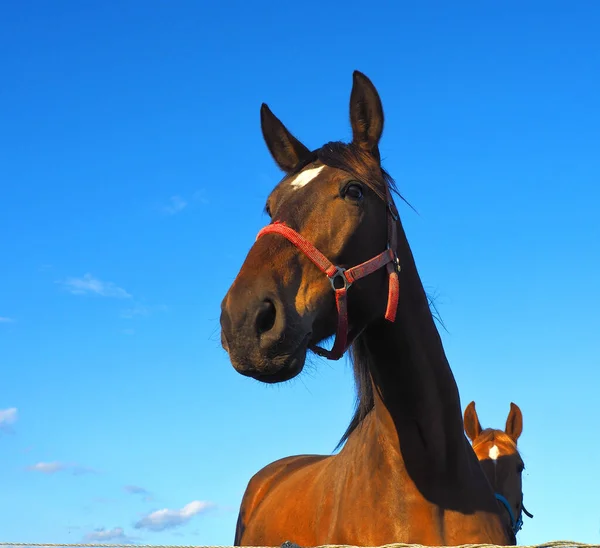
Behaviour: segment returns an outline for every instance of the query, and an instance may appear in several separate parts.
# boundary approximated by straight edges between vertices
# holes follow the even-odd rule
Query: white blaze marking
[[[325,166],[321,166],[317,168],[313,168],[300,172],[291,182],[291,188],[298,189],[303,187],[313,180],[321,171]]]
[[[500,452],[497,446],[495,444],[489,451],[489,458],[495,461],[496,461],[499,456]]]

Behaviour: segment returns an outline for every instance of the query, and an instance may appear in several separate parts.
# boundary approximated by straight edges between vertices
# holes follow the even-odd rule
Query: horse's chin
[[[253,363],[249,363],[246,357],[242,359],[235,359],[230,352],[230,357],[233,365],[237,372],[261,382],[270,384],[288,381],[300,374],[304,366],[308,349],[308,345],[311,335],[309,332],[291,352],[281,352],[276,355],[267,357],[262,357]]]
[[[284,382],[288,381],[300,374],[304,366],[305,356],[300,359],[296,358],[291,360],[275,372],[267,372],[256,371],[241,373],[263,383],[272,384]]]

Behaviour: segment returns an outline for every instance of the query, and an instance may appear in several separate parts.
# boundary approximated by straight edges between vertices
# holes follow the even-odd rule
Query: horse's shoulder
[[[235,541],[234,545],[239,546],[242,540],[246,527],[252,516],[275,484],[276,485],[282,477],[288,477],[295,471],[309,465],[328,458],[327,456],[321,455],[297,455],[279,459],[264,467],[252,476],[248,484],[242,500],[237,524]]]
[[[261,485],[265,487],[277,479],[283,474],[288,475],[292,473],[296,470],[328,458],[328,456],[322,455],[297,455],[282,458],[271,463],[260,470],[250,479],[247,490],[260,488]]]
[[[323,460],[329,457],[322,455],[296,455],[282,458],[271,463],[260,470],[250,479],[244,496],[243,505],[247,512],[251,512],[260,502],[276,483],[283,477],[288,477],[296,471],[309,465]]]

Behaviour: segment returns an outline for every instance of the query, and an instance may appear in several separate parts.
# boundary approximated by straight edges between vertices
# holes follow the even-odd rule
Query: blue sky
[[[528,545],[561,538],[600,543],[598,440],[600,225],[600,108],[600,4],[591,1],[549,2],[397,2],[340,4],[253,2],[15,2],[2,5],[0,19],[0,258],[0,541],[21,542],[137,541],[158,544],[232,544],[238,505],[249,477],[266,464],[287,454],[332,452],[352,413],[353,389],[348,363],[314,359],[302,376],[285,385],[265,386],[236,374],[219,342],[219,305],[265,218],[261,208],[279,176],[260,135],[259,108],[263,101],[310,147],[349,137],[348,102],[354,68],[365,72],[379,89],[387,118],[381,150],[385,166],[419,214],[400,204],[401,214],[426,288],[433,296],[448,330],[441,335],[465,405],[475,399],[483,426],[503,426],[512,400],[523,409],[524,501],[536,518],[526,521],[518,542]]]

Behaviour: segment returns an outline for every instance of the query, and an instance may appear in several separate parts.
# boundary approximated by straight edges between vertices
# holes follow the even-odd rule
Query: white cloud
[[[169,205],[163,207],[163,211],[168,214],[172,215],[176,214],[180,212],[189,204],[178,195],[173,195],[169,201]]]
[[[155,511],[145,516],[133,526],[137,529],[148,529],[146,530],[157,532],[183,525],[190,521],[192,517],[205,512],[214,507],[214,504],[206,501],[193,501],[178,510],[164,509]]]
[[[0,431],[13,432],[11,427],[17,420],[18,413],[17,408],[12,407],[14,408],[0,409]]]
[[[0,425],[10,425],[15,423],[17,419],[18,412],[17,408],[12,407],[7,409],[0,409]]]
[[[97,542],[118,541],[122,543],[131,543],[134,541],[124,533],[124,529],[120,527],[116,527],[112,529],[99,528],[85,535],[83,540],[86,542]]]
[[[49,475],[59,472],[69,472],[75,475],[79,475],[96,472],[90,468],[80,466],[75,464],[63,463],[54,461],[56,462],[40,462],[26,468],[29,470]]]
[[[82,278],[69,278],[63,283],[72,294],[80,295],[87,294],[96,294],[107,297],[122,298],[131,298],[131,296],[128,292],[111,282],[105,282],[93,277],[90,273],[86,273]]]
[[[11,318],[7,317],[0,317],[0,323],[14,323],[15,320]]]
[[[28,467],[29,470],[49,474],[55,473],[64,469],[64,465],[58,462],[53,462],[47,463],[41,462],[34,465]]]

